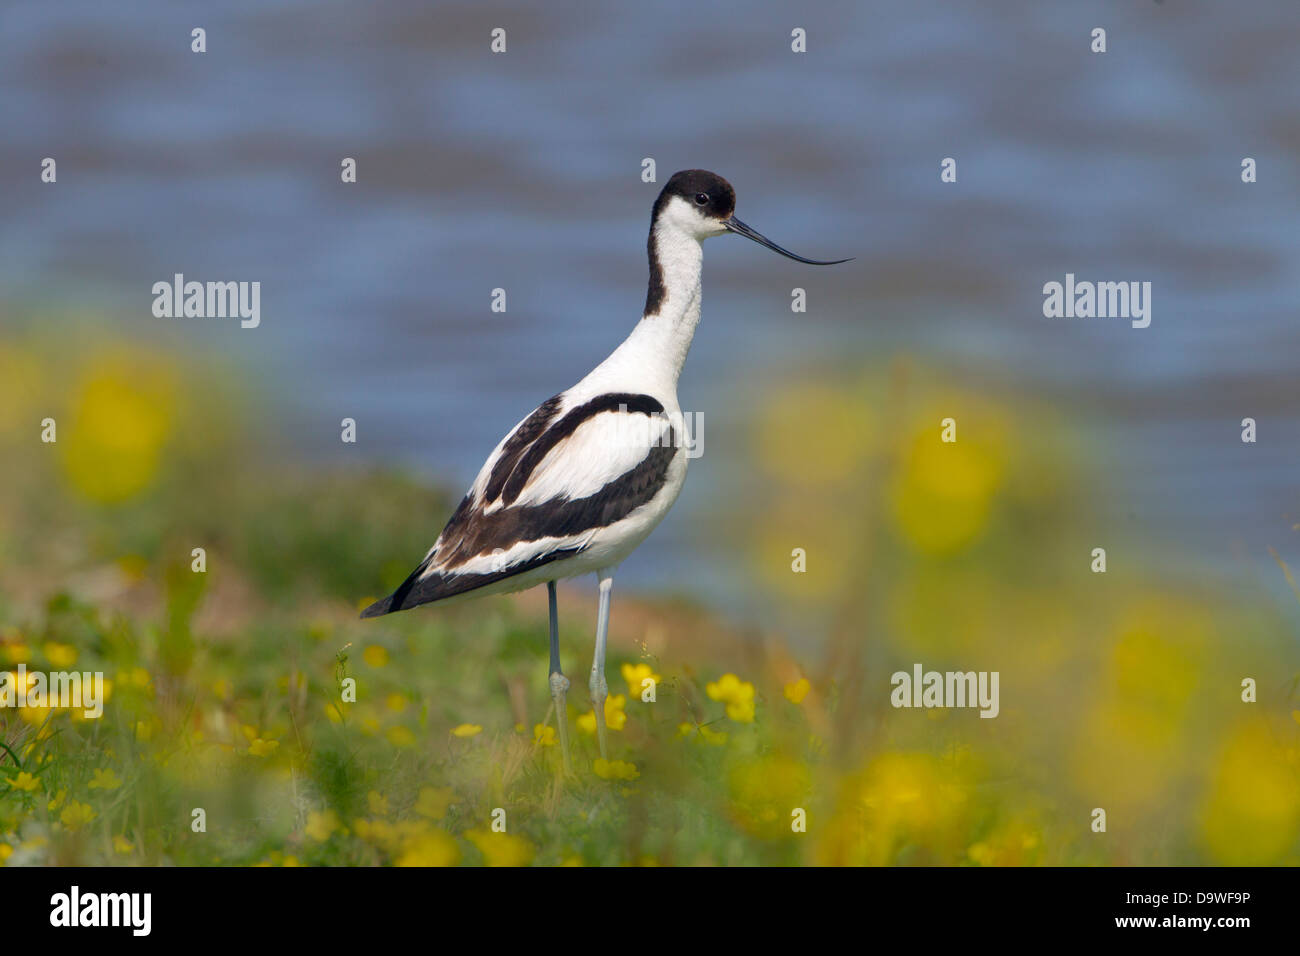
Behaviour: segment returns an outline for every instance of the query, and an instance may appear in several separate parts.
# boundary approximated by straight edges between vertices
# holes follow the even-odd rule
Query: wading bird
[[[392,594],[367,607],[360,616],[369,618],[426,604],[521,590],[543,583],[549,587],[550,685],[566,773],[570,766],[566,703],[569,681],[561,674],[555,581],[594,571],[598,578],[599,598],[594,657],[589,682],[601,757],[607,759],[605,656],[613,572],[664,517],[682,488],[688,463],[676,385],[700,318],[702,240],[729,232],[744,236],[798,262],[826,266],[850,260],[819,261],[796,256],[734,217],[735,193],[729,182],[706,170],[675,172],[654,203],[648,240],[649,286],[642,320],[604,362],[571,388],[547,400],[514,427],[496,447],[424,560]]]

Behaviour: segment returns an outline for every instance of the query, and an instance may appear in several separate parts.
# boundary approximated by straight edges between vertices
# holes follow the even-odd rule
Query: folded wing
[[[583,553],[596,533],[621,521],[652,500],[664,486],[671,461],[677,452],[674,426],[663,413],[663,405],[651,396],[631,393],[605,393],[579,401],[562,394],[547,401],[517,425],[497,447],[422,563],[393,594],[368,607],[361,616],[372,617],[451,597],[511,578],[555,561]]]

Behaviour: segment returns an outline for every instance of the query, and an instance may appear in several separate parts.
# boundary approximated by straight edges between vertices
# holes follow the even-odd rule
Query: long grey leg
[[[557,727],[562,751],[563,769],[566,774],[572,773],[570,758],[568,738],[566,697],[570,684],[561,671],[559,647],[557,600],[555,580],[547,584],[548,592],[550,644],[550,674],[549,681],[557,719]]]
[[[596,723],[601,759],[608,759],[607,744],[607,730],[605,716],[605,703],[607,696],[607,686],[604,671],[613,569],[605,569],[597,572],[599,583],[599,599],[598,618],[595,651],[589,683],[589,687]]]

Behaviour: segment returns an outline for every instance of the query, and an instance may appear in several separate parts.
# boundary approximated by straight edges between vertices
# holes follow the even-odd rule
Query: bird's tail
[[[435,580],[426,579],[421,582],[421,577],[428,568],[428,559],[425,559],[392,594],[376,601],[364,609],[360,614],[361,618],[371,618],[411,608],[434,599],[430,597],[416,599],[412,592],[417,584],[421,584],[421,591],[427,594],[435,589],[437,584],[442,583],[439,575],[432,576]]]

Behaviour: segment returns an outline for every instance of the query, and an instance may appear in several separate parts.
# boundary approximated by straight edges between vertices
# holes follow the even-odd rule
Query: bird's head
[[[710,171],[695,169],[676,172],[666,183],[654,206],[653,223],[656,228],[668,227],[700,240],[730,232],[744,236],[788,258],[808,264],[828,265],[851,261],[847,259],[825,261],[808,259],[784,249],[735,217],[735,190],[725,179]]]

